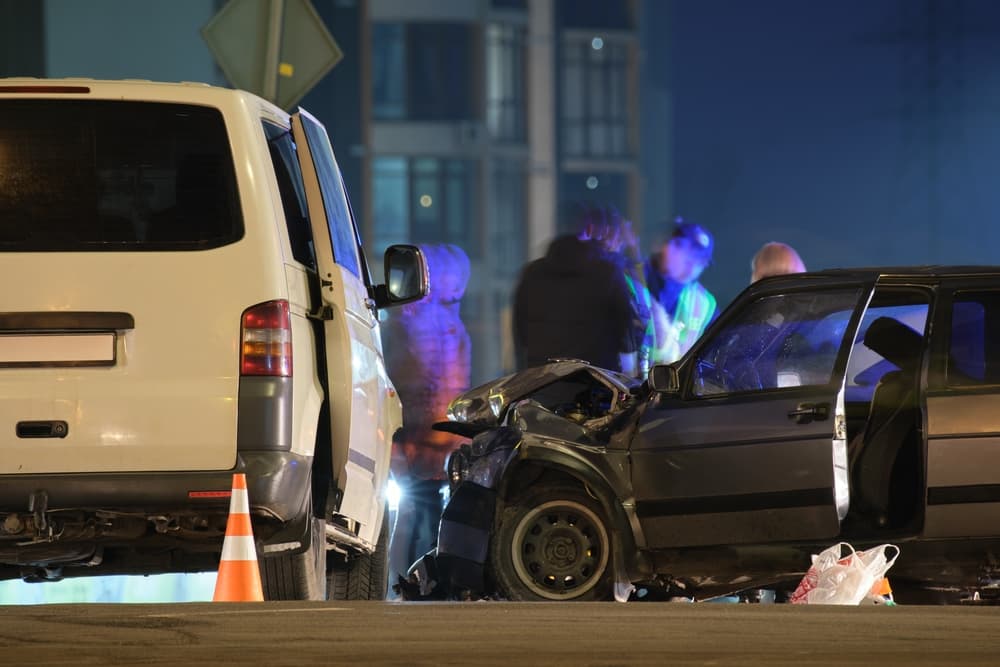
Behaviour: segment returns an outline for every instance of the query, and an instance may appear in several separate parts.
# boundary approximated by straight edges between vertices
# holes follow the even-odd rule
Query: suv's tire
[[[612,590],[611,574],[612,570],[611,533],[601,505],[580,488],[569,485],[530,491],[510,501],[504,509],[490,545],[490,567],[500,593],[512,600],[601,600],[610,598]]]
[[[384,600],[387,594],[388,582],[389,514],[385,511],[376,547],[373,553],[359,556],[341,564],[332,563],[328,566],[327,589],[329,600]]]
[[[326,600],[326,547],[325,522],[322,518],[311,517],[311,536],[309,548],[302,553],[259,558],[264,596],[266,600]]]

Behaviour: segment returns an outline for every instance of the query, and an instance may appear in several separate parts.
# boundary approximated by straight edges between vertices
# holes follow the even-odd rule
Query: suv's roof
[[[817,279],[856,280],[860,281],[908,279],[926,280],[947,278],[1000,276],[1000,266],[978,265],[917,265],[915,266],[884,266],[830,269],[809,272],[768,277],[760,280],[755,285],[772,285],[779,282],[792,286],[801,283],[815,283]]]
[[[865,276],[874,274],[887,277],[892,276],[947,277],[996,274],[1000,274],[1000,266],[980,265],[918,265],[914,266],[883,266],[837,269],[829,269],[818,272],[823,274],[842,275],[856,274],[860,276]]]

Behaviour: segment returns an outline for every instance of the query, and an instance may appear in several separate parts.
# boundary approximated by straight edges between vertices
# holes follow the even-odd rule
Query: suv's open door
[[[382,414],[388,393],[374,302],[369,297],[366,270],[361,258],[357,231],[338,167],[325,128],[303,109],[292,116],[292,129],[305,186],[321,289],[321,304],[317,304],[324,324],[334,471],[342,496],[340,510],[342,514],[361,523],[358,534],[364,542],[375,543],[384,505],[383,490],[387,481],[392,433],[380,433],[378,416]]]
[[[720,544],[757,543],[831,538],[838,534],[840,521],[846,514],[849,499],[843,388],[850,349],[877,276],[869,280],[848,282],[828,276],[773,281],[745,293],[704,336],[680,365],[680,393],[664,394],[645,411],[632,447],[633,481],[637,513],[649,548]]]

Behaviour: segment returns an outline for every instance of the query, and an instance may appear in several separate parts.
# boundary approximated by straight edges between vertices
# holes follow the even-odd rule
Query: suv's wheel
[[[609,598],[611,593],[611,542],[607,522],[600,504],[579,488],[566,486],[532,491],[511,501],[504,509],[499,528],[494,534],[490,549],[491,567],[500,591],[512,600],[599,600]]]
[[[330,563],[327,572],[327,588],[329,599],[334,600],[385,600],[388,583],[388,549],[389,537],[388,533],[389,515],[387,510],[384,514],[375,551],[349,560],[345,563]]]
[[[312,517],[310,547],[302,553],[259,558],[263,591],[266,600],[326,600],[326,547],[325,522],[322,518]]]

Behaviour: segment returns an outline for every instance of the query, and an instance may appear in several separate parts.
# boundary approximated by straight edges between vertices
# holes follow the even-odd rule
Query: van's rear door
[[[101,99],[57,90],[42,94],[0,94],[0,282],[5,288],[0,314],[0,474],[150,471],[226,469],[235,463],[239,325],[242,307],[236,282],[219,268],[238,265],[239,240],[244,234],[230,146],[222,113],[208,106]]]

